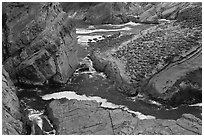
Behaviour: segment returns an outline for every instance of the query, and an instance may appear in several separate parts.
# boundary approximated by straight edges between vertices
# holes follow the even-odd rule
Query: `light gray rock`
[[[50,103],[47,110],[49,118],[52,122],[56,128],[58,134],[63,135],[74,134],[79,135],[84,134],[82,135],[89,134],[94,135],[98,134],[103,135],[107,134],[110,135],[114,134],[117,135],[137,135],[141,134],[148,135],[146,134],[155,135],[174,135],[172,134],[181,135],[189,135],[202,134],[202,124],[201,120],[190,114],[183,114],[178,120],[158,119],[145,119],[141,120],[135,115],[121,109],[109,109],[100,107],[100,104],[95,101],[79,101],[74,99],[70,100],[64,99],[55,100]]]
[[[42,85],[50,81],[58,83],[66,83],[69,78],[78,65],[78,61],[77,54],[78,48],[75,29],[74,25],[71,20],[67,18],[67,14],[61,10],[59,3],[4,3],[3,5],[5,18],[4,23],[7,28],[5,32],[5,42],[4,50],[8,52],[7,55],[8,55],[7,59],[3,63],[12,80],[16,83],[28,84],[37,85]]]

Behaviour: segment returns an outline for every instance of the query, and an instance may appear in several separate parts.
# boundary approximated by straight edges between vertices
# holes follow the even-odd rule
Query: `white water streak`
[[[118,27],[129,26],[127,25],[132,26],[137,26],[142,24],[138,23],[135,23],[130,21],[130,22],[123,24],[115,25],[111,24],[103,25],[105,26],[109,26]]]
[[[109,32],[120,31],[124,31],[131,30],[131,28],[129,27],[123,27],[125,28],[117,29],[98,29],[92,30],[80,28],[77,28],[76,31],[77,34],[88,34],[96,32]]]
[[[64,92],[52,93],[54,94],[49,94],[42,96],[43,101],[44,100],[57,99],[66,98],[70,100],[73,99],[82,100],[86,100],[95,101],[101,104],[101,107],[105,108],[109,108],[114,109],[119,108],[134,114],[140,119],[153,119],[156,117],[148,115],[143,115],[142,113],[133,111],[122,105],[117,105],[107,101],[107,100],[97,96],[90,96],[82,95],[78,95],[73,91],[62,91]]]
[[[88,41],[88,39],[95,39],[96,38],[100,40],[105,38],[101,38],[103,37],[100,35],[85,35],[87,36],[79,35],[81,36],[77,36],[79,44],[80,43],[87,43]]]
[[[199,103],[190,105],[188,106],[197,106],[202,107],[202,103]]]
[[[40,116],[45,112],[43,111],[39,111],[32,109],[28,109],[29,113],[28,116],[29,120],[30,120],[37,124],[41,129],[42,131],[43,129],[42,130],[43,122],[43,121],[41,117]]]

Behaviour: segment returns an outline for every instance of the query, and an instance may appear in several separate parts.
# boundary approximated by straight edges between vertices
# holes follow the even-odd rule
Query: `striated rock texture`
[[[128,7],[129,4],[127,4],[123,2],[82,2],[74,3],[66,2],[64,3],[60,3],[62,6],[64,11],[66,12],[71,16],[78,21],[81,21],[88,24],[119,24],[129,22],[131,19],[136,21],[137,20],[136,17],[130,16],[125,16],[125,13],[132,11]]]
[[[62,135],[75,134],[82,135],[80,134],[87,135],[87,134],[98,135],[129,135],[149,134],[154,135],[193,135],[202,134],[202,121],[194,116],[190,114],[183,114],[182,117],[177,120],[172,120],[150,119],[138,119],[136,115],[127,112],[120,109],[107,109],[100,107],[100,104],[94,101],[81,101],[73,100],[62,99],[53,101],[49,104],[48,111],[49,117],[57,130],[57,134]]]
[[[9,74],[14,83],[18,83],[36,85],[42,85],[49,82],[61,83],[65,83],[72,74],[78,64],[77,53],[78,46],[75,32],[75,28],[71,20],[67,18],[67,14],[61,10],[59,3],[3,3],[3,47],[4,63],[5,69]]]
[[[5,70],[3,66],[2,72],[3,76],[2,77],[2,134],[5,135],[17,135],[22,133],[23,127],[23,123],[20,121],[21,119],[20,107],[18,98],[16,95],[16,90],[12,82],[9,77],[8,73]]]
[[[89,24],[117,24],[126,23],[130,21],[138,23],[151,23],[156,24],[160,22],[160,19],[164,19],[173,20],[180,18],[183,14],[183,9],[189,8],[188,9],[198,5],[202,5],[201,3],[191,2],[137,2],[96,2],[90,3],[92,2],[82,3],[68,3],[64,2],[66,3],[60,3],[62,6],[64,11],[74,18],[79,21],[83,21]],[[187,10],[190,14],[193,10]]]
[[[189,55],[185,58],[182,60],[171,64],[153,76],[149,81],[145,88],[146,92],[147,92],[152,95],[151,96],[155,98],[164,100],[169,102],[171,105],[176,106],[180,103],[185,103],[190,104],[195,103],[202,102],[202,56],[201,49],[197,51],[192,55]]]

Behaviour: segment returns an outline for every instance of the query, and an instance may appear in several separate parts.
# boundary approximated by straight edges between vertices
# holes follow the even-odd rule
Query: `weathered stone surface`
[[[201,16],[200,17],[201,7],[198,5],[189,5],[189,3],[163,3],[165,8],[173,10],[175,6],[180,6],[183,8],[191,9],[193,11],[192,15],[187,15],[187,10],[183,10],[177,21],[165,23],[142,30],[139,34],[132,37],[123,38],[123,37],[119,35],[115,38],[106,38],[97,42],[88,44],[94,48],[94,52],[91,57],[94,66],[97,70],[105,72],[109,77],[120,83],[119,85],[125,81],[132,82],[134,90],[124,90],[128,88],[122,88],[123,92],[133,94],[142,91],[146,93],[162,102],[164,100],[171,104],[176,105],[184,103],[184,104],[198,103],[190,101],[195,99],[200,102],[201,86],[200,82],[202,78],[198,76],[201,71],[199,71],[196,80],[188,82],[192,78],[187,78],[187,74],[192,73],[202,68],[201,37],[201,30],[200,26],[202,23],[200,22]],[[178,85],[183,82],[186,87],[184,87]],[[154,7],[150,4],[147,8]],[[195,24],[191,20],[189,19],[195,20]],[[194,13],[197,12],[198,16]],[[96,48],[99,52],[95,51]],[[166,17],[167,13],[165,13]]]
[[[122,43],[127,40],[131,39],[132,35],[124,36],[117,35],[117,34],[118,33],[114,34],[108,38],[104,40],[102,40],[97,43],[92,45],[90,43],[92,49],[92,53],[90,55],[90,59],[91,59],[93,63],[93,67],[98,71],[103,72],[107,75],[108,78],[117,83],[117,87],[120,92],[133,96],[133,95],[137,95],[138,92],[134,89],[133,85],[130,84],[130,80],[125,70],[125,63],[121,60],[119,60],[112,55],[115,51],[120,45]],[[96,48],[97,50],[98,48],[99,52],[95,51]],[[101,46],[104,44],[106,46]]]
[[[188,100],[195,95],[195,96],[198,100],[198,96],[197,98],[196,95],[200,94],[201,96],[202,92],[202,83],[201,85],[202,77],[201,78],[202,72],[201,70],[202,66],[202,55],[201,50],[197,51],[194,55],[189,56],[185,59],[170,65],[162,70],[151,78],[146,88],[146,91],[152,95],[152,96],[164,99],[164,100],[168,100],[172,101],[172,104],[177,105],[174,103],[183,102],[188,102]],[[190,73],[194,73],[195,74],[190,74]],[[187,76],[190,75],[192,76]]]
[[[21,119],[21,115],[19,107],[19,101],[17,96],[16,95],[16,90],[12,82],[9,77],[8,73],[6,72],[4,68],[1,70],[3,71],[2,82],[2,134],[14,135],[15,134],[21,134],[22,130],[22,122],[20,121]]]
[[[194,4],[192,3],[191,5],[187,6],[187,7],[180,10],[178,16],[176,18],[178,22],[184,21],[185,19],[185,23],[183,24],[184,26],[192,28],[196,26],[202,26],[202,6],[198,3],[199,4]]]
[[[146,134],[155,135],[174,135],[172,134],[181,135],[189,135],[202,134],[202,124],[201,120],[190,114],[186,114],[182,115],[182,117],[177,120],[153,119],[146,119],[142,120],[137,118],[135,115],[123,110],[119,109],[107,109],[100,107],[99,103],[92,101],[81,101],[73,100],[61,99],[59,100],[55,100],[50,103],[48,109],[49,118],[57,129],[57,134],[65,135],[66,134],[91,134],[91,135],[95,134],[106,135],[104,134],[113,135],[111,134],[120,135],[137,135],[141,134],[148,135]]]
[[[149,3],[142,5],[144,4],[136,3],[142,6],[141,8],[143,12],[142,11],[140,15],[139,13],[139,21],[145,23],[158,23],[158,19],[166,19],[173,20],[177,19],[177,16],[180,16],[181,10],[182,10],[188,7],[188,6],[193,4],[194,3],[182,2],[163,2],[159,3]]]
[[[148,3],[142,2],[110,2],[108,3],[102,2],[100,3],[68,3],[61,3],[62,6],[64,10],[65,11],[71,15],[69,16],[71,16],[77,20],[82,20],[90,24],[107,24],[105,23],[118,24],[125,23],[131,21],[139,23],[151,23],[155,24],[159,23],[157,19],[163,19],[174,20],[178,18],[178,16],[183,16],[183,10],[186,9],[189,13],[188,7],[195,6],[193,7],[200,5],[199,3],[189,2],[146,2]]]
[[[109,116],[110,114],[106,110],[99,108],[99,104],[88,101],[80,101],[72,100],[68,101],[64,100],[56,100],[52,102],[51,102],[49,106],[49,109],[54,113],[52,113],[54,120],[53,122],[57,128],[57,134],[65,135],[72,134],[113,134],[112,126],[111,125],[111,120]]]
[[[108,23],[114,24],[118,24],[125,23],[129,21],[131,21],[126,17],[126,13],[127,11],[129,12],[134,10],[136,9],[131,9],[127,7],[131,7],[129,5],[123,2],[107,2],[93,3],[89,3],[85,2],[87,3],[61,3],[62,6],[64,10],[65,11],[73,17],[74,19],[83,21],[89,24],[110,24]],[[135,12],[130,12],[133,13]]]
[[[74,71],[78,64],[77,53],[78,48],[77,43],[75,28],[71,20],[67,18],[67,14],[61,10],[59,3],[3,3],[4,12],[5,20],[4,19],[5,29],[4,33],[5,37],[5,45],[3,49],[8,52],[7,60],[4,61],[5,68],[8,72],[12,79],[15,83],[19,83],[37,85],[41,85],[45,84],[49,80],[59,83],[65,83]]]

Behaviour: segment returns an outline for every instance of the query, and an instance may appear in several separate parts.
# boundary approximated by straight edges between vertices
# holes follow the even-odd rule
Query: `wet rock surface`
[[[67,14],[61,10],[60,4],[56,3],[3,3],[4,12],[3,15],[5,16],[4,25],[4,41],[3,52],[7,55],[3,63],[6,69],[14,83],[19,83],[33,85],[43,85],[50,81],[60,83],[65,83],[74,71],[78,64],[77,53],[77,43],[75,30],[74,25],[71,20],[67,18]]]
[[[49,117],[57,130],[57,134],[63,135],[72,134],[102,134],[102,135],[106,134],[110,135],[117,134],[123,135],[127,134],[132,135],[145,134],[166,135],[177,134],[177,135],[181,134],[186,135],[184,134],[191,135],[202,134],[202,124],[201,120],[190,114],[183,114],[182,117],[176,120],[170,120],[150,119],[146,119],[142,120],[137,118],[134,114],[129,113],[120,109],[106,109],[99,106],[101,105],[94,101],[80,101],[74,100],[61,99],[59,100],[55,100],[50,103],[48,109],[49,113]]]

